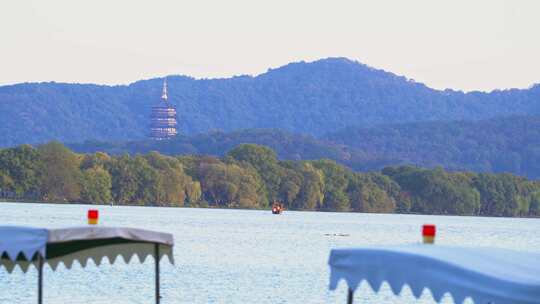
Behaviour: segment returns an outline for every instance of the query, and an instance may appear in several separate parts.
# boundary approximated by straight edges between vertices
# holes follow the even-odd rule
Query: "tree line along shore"
[[[439,168],[429,169],[410,166],[388,167],[376,172],[355,172],[330,160],[279,161],[273,149],[253,144],[241,144],[232,149],[223,158],[195,155],[167,156],[154,152],[132,156],[128,155],[112,156],[102,152],[78,155],[57,141],[35,147],[25,145],[0,150],[0,197],[9,200],[26,200],[44,202],[74,202],[95,204],[138,205],[148,206],[246,208],[260,209],[267,208],[275,201],[283,203],[287,209],[300,210],[341,211],[385,213],[409,213],[492,216],[528,216],[535,217],[540,215],[540,182],[506,173],[498,174],[466,172],[449,172]]]

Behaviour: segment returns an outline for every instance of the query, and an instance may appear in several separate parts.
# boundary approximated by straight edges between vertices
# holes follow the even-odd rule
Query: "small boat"
[[[274,202],[272,206],[272,213],[275,214],[281,214],[283,212],[284,208],[283,204],[282,203]]]

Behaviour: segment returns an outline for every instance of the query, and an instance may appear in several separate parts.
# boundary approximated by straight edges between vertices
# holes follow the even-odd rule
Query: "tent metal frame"
[[[155,271],[155,303],[160,304],[161,297],[160,292],[160,262],[159,247],[159,243],[154,243],[154,249]],[[37,259],[38,281],[38,304],[43,304],[43,273],[44,259],[41,254],[37,254]]]

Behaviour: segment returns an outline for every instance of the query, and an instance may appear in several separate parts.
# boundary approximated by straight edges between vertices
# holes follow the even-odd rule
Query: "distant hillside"
[[[449,169],[469,170],[479,172],[508,172],[536,179],[540,178],[540,116],[517,116],[515,117],[497,118],[473,122],[462,121],[450,122],[432,122],[391,125],[382,125],[370,128],[348,128],[326,136],[325,139],[334,143],[347,146],[352,150],[362,152],[364,156],[349,160],[349,165],[358,169],[378,168],[383,165],[393,164],[414,164],[431,167],[436,166],[442,166]],[[365,160],[366,156],[374,160],[371,164]]]
[[[342,58],[332,58],[309,63],[302,62],[290,64],[255,77],[245,76],[223,79],[205,79],[199,80],[182,76],[168,76],[170,101],[178,106],[181,133],[189,135],[216,130],[228,132],[241,129],[262,128],[282,129],[291,132],[318,136],[350,126],[372,126],[380,124],[423,121],[475,120],[517,114],[540,114],[540,84],[526,90],[510,90],[487,93],[476,92],[466,93],[448,90],[440,91],[381,70]],[[29,83],[0,87],[0,146],[43,142],[55,139],[67,142],[78,142],[90,139],[111,141],[143,139],[147,132],[147,125],[150,107],[160,96],[162,79],[152,79],[137,82],[127,86],[108,86],[81,84],[43,83]]]
[[[349,154],[344,147],[330,143],[326,143],[309,136],[293,134],[281,130],[261,129],[254,129],[250,130],[244,130],[227,133],[221,132],[214,132],[189,136],[178,136],[174,139],[166,141],[153,141],[149,140],[125,142],[110,142],[88,141],[81,143],[68,144],[67,146],[79,153],[92,153],[100,151],[115,155],[127,153],[132,154],[143,154],[152,151],[158,151],[163,154],[170,155],[181,155],[186,154],[207,155],[221,157],[234,147],[244,143],[252,143],[267,146],[275,150],[280,159],[293,160],[301,160],[327,158],[338,160],[344,160],[348,158]]]
[[[297,135],[277,130],[245,130],[228,133],[216,132],[191,136],[180,136],[173,140],[160,142],[141,141],[118,143],[88,142],[68,145],[74,150],[81,153],[103,151],[111,154],[134,153],[146,153],[153,150],[169,155],[196,154],[223,156],[232,148],[242,143],[253,143],[267,146],[275,150],[280,158],[293,160],[326,158],[335,160],[359,171],[367,171],[380,169],[386,166],[412,164],[427,167],[441,166],[453,170],[466,170],[480,172],[508,172],[536,179],[540,179],[540,117],[519,116],[470,122],[433,122],[384,125],[368,128],[348,128],[326,136],[320,140],[309,136]]]

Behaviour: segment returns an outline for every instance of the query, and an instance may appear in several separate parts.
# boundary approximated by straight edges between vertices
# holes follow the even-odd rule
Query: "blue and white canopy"
[[[129,262],[134,255],[138,256],[141,261],[145,260],[147,256],[155,254],[155,246],[159,246],[159,259],[163,256],[167,256],[172,264],[173,260],[172,250],[174,243],[172,234],[131,228],[93,226],[53,229],[12,226],[0,226],[0,266],[4,266],[11,273],[17,264],[25,273],[32,264],[37,265],[38,255],[55,270],[61,261],[69,269],[76,259],[84,267],[91,258],[98,266],[104,257],[108,258],[110,262],[114,263],[118,256],[122,256],[125,262]]]
[[[367,281],[373,290],[378,292],[383,282],[388,282],[393,293],[398,295],[404,285],[409,285],[415,297],[419,298],[424,288],[428,288],[438,303],[447,292],[453,297],[455,303],[462,303],[468,296],[476,303],[493,303],[497,304],[510,303],[540,303],[540,254],[490,248],[469,248],[418,244],[407,246],[362,248],[352,249],[336,249],[331,251],[329,262],[331,268],[330,289],[335,290],[340,280],[344,279],[353,292],[363,280]]]

